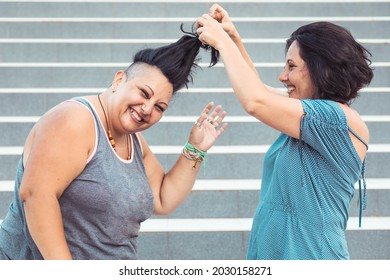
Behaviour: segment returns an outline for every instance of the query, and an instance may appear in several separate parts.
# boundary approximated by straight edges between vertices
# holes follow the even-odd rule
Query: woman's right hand
[[[230,19],[227,11],[219,5],[218,4],[214,4],[210,9],[209,11],[209,15],[220,23],[222,27],[232,40],[235,41],[240,38],[239,34],[234,25]]]

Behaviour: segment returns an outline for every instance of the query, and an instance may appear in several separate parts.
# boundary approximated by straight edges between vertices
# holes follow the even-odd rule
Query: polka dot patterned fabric
[[[355,191],[354,186],[359,179],[363,166],[350,138],[348,125],[343,110],[336,102],[324,100],[302,100],[303,109],[305,113],[301,121],[301,139],[297,139],[281,134],[267,152],[263,164],[263,171],[261,191],[259,204],[255,212],[247,256],[248,259],[349,259],[348,249],[345,234],[350,203]]]

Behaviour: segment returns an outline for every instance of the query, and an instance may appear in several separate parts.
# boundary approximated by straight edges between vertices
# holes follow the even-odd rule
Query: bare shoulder
[[[348,124],[352,130],[356,132],[360,137],[368,143],[369,141],[369,130],[366,124],[358,112],[354,109],[347,105],[340,105],[343,110],[345,114]]]
[[[25,171],[21,190],[24,194],[28,194],[31,190],[38,191],[42,190],[49,191],[59,197],[69,185],[84,169],[87,163],[88,159],[94,148],[96,140],[95,124],[92,116],[88,109],[73,102],[65,102],[56,106],[43,115],[33,128],[27,139],[23,153],[23,162],[25,167]]]
[[[340,104],[340,105],[344,112],[349,126],[360,138],[364,140],[364,142],[368,144],[370,139],[369,129],[357,111],[347,105]],[[359,139],[354,135],[350,131],[351,140],[361,160],[363,161],[367,151],[366,145]]]
[[[65,146],[65,143],[79,144],[87,149],[92,151],[95,143],[95,126],[92,114],[88,109],[80,104],[73,102],[63,102],[51,109],[42,116],[33,128],[28,137],[25,144],[25,150],[24,154],[27,158],[33,143],[41,142],[41,141],[49,145],[53,143],[58,145]],[[76,138],[78,142],[74,141]]]
[[[94,122],[93,117],[90,111],[84,106],[78,103],[74,102],[62,102],[62,103],[54,107],[45,114],[42,117],[37,124],[37,129],[40,129],[40,127],[44,127],[46,129],[49,127],[56,130],[56,133],[62,134],[81,133],[83,137],[87,136],[87,132],[92,132],[91,127],[94,131]]]

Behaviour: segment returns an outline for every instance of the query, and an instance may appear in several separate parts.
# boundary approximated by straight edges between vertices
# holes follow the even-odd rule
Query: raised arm
[[[275,89],[267,86],[254,71],[242,54],[239,48],[224,30],[221,24],[209,15],[205,14],[197,20],[197,32],[201,41],[206,44],[211,45],[219,51],[233,89],[238,99],[245,110],[251,115],[268,125],[284,133],[299,139],[299,131],[300,119],[303,114],[302,103],[297,99],[289,98],[276,93]]]
[[[253,70],[257,75],[257,71],[241,39],[241,37],[239,33],[233,23],[230,19],[228,12],[219,5],[218,4],[214,4],[210,9],[209,11],[209,15],[220,23],[225,32],[226,32],[236,45],[244,59],[247,63]]]
[[[164,215],[171,213],[181,204],[191,191],[198,173],[201,167],[201,162],[197,162],[187,158],[183,155],[180,155],[173,167],[166,173],[146,143],[145,139],[142,140],[144,155],[144,162],[147,175],[154,194],[154,213]],[[197,121],[197,124],[193,126],[188,141],[193,147],[205,152],[211,147],[227,127],[227,123],[221,124],[227,112],[221,112],[221,106],[217,106],[214,111],[209,114],[214,103],[209,103],[205,108]],[[206,121],[211,119],[211,122]]]
[[[73,179],[79,175],[84,168],[95,141],[95,133],[89,129],[94,129],[93,121],[87,110],[80,110],[77,104],[63,103],[45,114],[33,129],[27,139],[24,151],[24,173],[20,191],[20,196],[23,203],[29,231],[44,259],[72,259],[65,237],[60,206],[58,200]]]

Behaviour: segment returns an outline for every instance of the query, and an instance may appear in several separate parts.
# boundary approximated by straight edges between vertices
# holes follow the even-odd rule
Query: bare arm
[[[210,8],[209,15],[212,17],[220,23],[225,32],[226,32],[236,45],[240,52],[242,56],[247,63],[252,69],[256,74],[258,72],[257,71],[241,39],[241,37],[230,18],[228,12],[219,5],[215,4]]]
[[[83,171],[94,142],[94,132],[90,130],[94,128],[93,121],[86,110],[80,110],[79,105],[66,103],[56,107],[43,116],[33,129],[26,142],[24,153],[24,161],[25,169],[20,190],[20,196],[23,202],[28,227],[32,237],[44,259],[72,259],[65,237],[60,206],[58,200],[71,181]]]
[[[223,29],[220,23],[208,15],[204,15],[197,20],[198,27],[197,32],[201,41],[214,47],[219,51],[224,63],[231,84],[238,99],[245,110],[251,115],[268,125],[284,133],[299,139],[299,129],[300,119],[303,113],[302,103],[299,100],[286,97],[276,93],[277,91],[263,83],[263,82],[244,58],[239,48],[235,43]]]
[[[223,29],[230,37],[237,47],[242,56],[246,62],[252,69],[254,73],[258,74],[257,70],[244,45],[242,41],[239,33],[230,18],[228,12],[219,5],[215,4],[210,8],[209,15],[220,23]],[[267,86],[268,90],[281,95],[285,95],[285,93],[278,89],[273,87]]]
[[[155,156],[149,148],[145,140],[142,140],[144,155],[144,162],[147,175],[154,194],[154,213],[164,215],[171,213],[181,204],[191,191],[196,179],[198,173],[201,167],[200,163],[195,164],[195,162],[188,159],[182,155],[180,155],[173,167],[166,174]],[[197,148],[203,151],[207,151],[215,142],[217,138],[221,135],[228,124],[220,124],[227,113],[221,112],[221,107],[217,106],[215,110],[210,114],[209,118],[213,120],[219,112],[220,114],[213,125],[206,121],[207,116],[212,107],[212,103],[207,105],[198,121],[201,125],[200,127],[193,125],[188,142]]]

